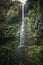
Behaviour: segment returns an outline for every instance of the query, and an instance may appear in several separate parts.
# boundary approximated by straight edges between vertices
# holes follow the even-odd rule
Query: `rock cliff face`
[[[42,5],[42,1],[38,0],[31,0],[33,1],[29,0],[27,3],[29,9],[28,9],[26,21],[27,21],[26,26],[27,26],[26,31],[27,43],[32,44],[39,44],[37,43],[42,44],[43,40],[43,39],[42,35],[41,37],[42,33],[41,31],[43,31],[42,27],[43,29],[43,25],[42,20],[43,22],[42,16],[43,18],[42,13],[43,15],[42,10],[43,8],[41,7]],[[27,41],[29,40],[31,40],[31,42]],[[29,1],[29,5],[28,3]],[[31,8],[32,6],[32,10]],[[41,4],[40,5],[40,3],[41,3]],[[31,7],[30,8],[30,6],[31,6]],[[30,30],[30,31],[29,32],[29,30]],[[30,39],[29,38],[30,36]],[[40,40],[40,38],[41,38],[41,39]]]
[[[10,1],[6,2],[8,1],[4,2],[1,2],[0,5],[0,45],[7,44],[7,41],[10,40],[8,39],[13,40],[15,44],[16,41],[14,41],[16,38],[16,34],[21,24],[20,20],[21,22],[21,7],[19,3],[20,2],[16,2],[12,3],[14,2],[8,2]],[[11,42],[12,42],[12,41],[11,40]],[[17,41],[17,42],[18,42],[19,41]]]

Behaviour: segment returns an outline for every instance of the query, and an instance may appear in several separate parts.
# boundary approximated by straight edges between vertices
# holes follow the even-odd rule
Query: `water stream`
[[[19,47],[23,47],[24,45],[24,25],[25,27],[24,20],[24,4],[22,4],[22,24],[20,30],[20,42]]]

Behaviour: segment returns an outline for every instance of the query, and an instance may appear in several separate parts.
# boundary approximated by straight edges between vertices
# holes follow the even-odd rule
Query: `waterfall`
[[[23,47],[24,45],[24,4],[22,4],[22,24],[20,30],[20,42],[19,47]]]

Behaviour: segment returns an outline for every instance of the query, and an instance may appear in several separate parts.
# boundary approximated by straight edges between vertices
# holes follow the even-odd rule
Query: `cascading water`
[[[24,4],[22,4],[22,24],[20,30],[20,42],[19,47],[23,47],[24,45]]]
[[[26,0],[19,0],[22,4],[21,3],[22,7],[22,24],[20,30],[20,43],[18,47],[24,47],[24,43],[25,37],[24,32],[25,28],[24,30],[25,25],[24,20],[24,8]]]
[[[22,24],[20,28],[20,31],[17,32],[17,37],[19,32],[20,34],[20,42],[18,48],[23,47],[24,47],[24,43],[25,37],[24,32],[25,28],[24,30],[25,25],[24,20],[24,8],[26,1],[27,0],[17,0],[21,2],[22,8]]]

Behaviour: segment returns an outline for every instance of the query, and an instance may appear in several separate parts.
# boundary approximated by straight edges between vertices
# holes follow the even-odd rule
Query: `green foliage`
[[[1,65],[6,64],[8,63],[9,64],[8,62],[10,62],[12,55],[12,50],[9,48],[0,48],[0,63]]]
[[[26,33],[27,36],[26,37],[27,37],[27,40],[26,40],[29,45],[29,40],[33,41],[30,44],[36,44],[39,45],[43,43],[42,39],[43,40],[43,34],[42,33],[43,33],[43,22],[42,21],[43,21],[42,16],[43,13],[40,10],[43,10],[41,9],[40,4],[41,3],[40,0],[38,0],[36,1],[36,0],[33,0],[31,1],[31,0],[29,1],[30,5],[32,5],[33,6],[33,9],[28,11],[27,15],[28,19],[27,20],[28,22],[27,22],[27,29],[26,32],[28,32],[28,33]],[[28,20],[28,19],[30,19]],[[30,30],[29,29],[30,28]],[[30,38],[30,39],[29,39]]]
[[[1,6],[0,9],[0,14],[1,12],[0,17],[0,40],[1,38],[0,45],[1,43],[1,46],[4,41],[5,45],[8,40],[9,39],[14,39],[15,41],[16,37],[16,34],[19,28],[20,24],[20,20],[19,19],[21,18],[18,19],[19,16],[20,18],[19,14],[19,12],[20,14],[19,9],[21,7],[17,6],[19,4],[15,2],[16,3],[11,2],[11,0],[7,1],[9,0],[4,0],[4,3],[3,0],[1,2],[1,4],[4,4],[2,5]],[[19,21],[19,24],[18,22]],[[12,40],[10,40],[10,41],[11,41]],[[6,42],[5,43],[5,41],[6,41]],[[9,42],[8,41],[8,43],[9,43]]]
[[[32,65],[35,65],[33,64],[37,65],[40,64],[38,65],[43,65],[43,61],[42,63],[43,59],[43,46],[36,46],[32,45],[34,46],[28,46],[28,48],[26,48],[26,50],[28,55],[26,55],[30,57],[27,59],[32,59],[29,61],[27,61],[31,63],[32,61]],[[41,56],[41,54],[42,54],[42,55]],[[40,62],[40,60],[41,60],[41,61]],[[31,65],[31,64],[30,63],[30,65]]]
[[[40,50],[39,54],[39,58],[42,64],[43,64],[43,46]]]
[[[19,24],[10,24],[12,25],[8,24],[7,25],[5,24],[1,24],[0,28],[1,26],[0,30],[1,32],[0,33],[0,37],[5,38],[10,37],[14,37],[19,27]]]

